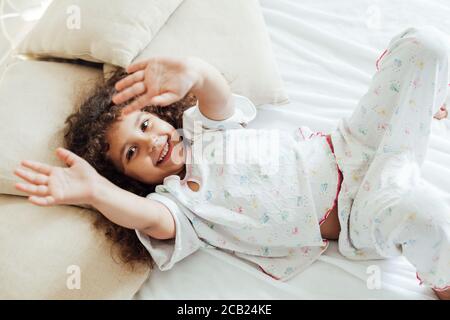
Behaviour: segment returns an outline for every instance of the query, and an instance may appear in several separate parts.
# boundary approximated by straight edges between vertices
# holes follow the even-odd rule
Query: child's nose
[[[153,134],[151,134],[148,138],[147,136],[147,141],[149,148],[150,152],[154,150],[153,149],[157,147],[158,143],[158,139],[157,135]]]
[[[144,134],[141,133],[136,135],[135,137],[137,141],[141,148],[146,149],[150,152],[156,147],[157,147],[157,135],[153,133],[149,132],[145,132]]]

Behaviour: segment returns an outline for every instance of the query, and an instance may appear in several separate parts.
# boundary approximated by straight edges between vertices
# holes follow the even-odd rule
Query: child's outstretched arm
[[[15,188],[30,195],[29,200],[34,204],[42,206],[65,204],[88,204],[94,207],[112,222],[127,228],[140,230],[154,238],[161,239],[169,239],[175,237],[175,223],[169,210],[163,205],[156,201],[138,196],[116,186],[103,177],[87,162],[73,153],[63,148],[57,148],[57,156],[67,164],[66,168],[52,166],[32,161],[23,161],[22,165],[30,170],[17,169],[13,172],[28,183],[17,183]]]
[[[117,93],[113,98],[114,103],[119,104],[135,99],[124,109],[124,113],[129,113],[149,105],[157,105],[166,106],[182,99],[187,93],[191,92],[198,98],[200,111],[206,117],[213,120],[225,120],[234,114],[234,108],[230,86],[218,70],[203,60],[193,57],[179,58],[157,57],[129,66],[126,71],[131,74],[116,84]]]
[[[127,228],[133,229],[137,229],[154,238],[159,239],[170,239],[175,237],[175,222],[169,210],[161,203],[147,198],[141,197],[120,188],[113,184],[105,178],[100,175],[100,180],[96,185],[95,190],[91,196],[90,204],[102,213],[106,217],[115,223]]]

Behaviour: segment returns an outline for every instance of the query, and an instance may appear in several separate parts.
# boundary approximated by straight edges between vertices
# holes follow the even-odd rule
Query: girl
[[[420,167],[424,161],[433,113],[439,118],[446,116],[445,103],[448,79],[448,54],[442,36],[433,30],[410,28],[393,38],[377,65],[379,69],[351,117],[340,122],[338,128],[329,135],[309,132],[304,126],[295,132],[242,129],[254,118],[256,110],[248,99],[231,93],[227,83],[216,69],[199,59],[155,58],[129,67],[127,76],[117,75],[85,102],[77,113],[68,118],[67,149],[59,148],[56,153],[69,167],[61,168],[25,160],[21,164],[32,171],[17,168],[14,172],[28,183],[16,183],[16,188],[29,194],[29,200],[36,205],[90,204],[112,222],[108,234],[123,245],[126,261],[149,259],[148,253],[161,270],[167,270],[201,246],[220,248],[258,265],[266,273],[277,279],[286,280],[307,267],[326,249],[328,239],[339,239],[340,252],[351,259],[379,259],[403,254],[416,268],[420,281],[433,288],[440,298],[450,298],[450,208],[432,192],[420,177]],[[135,230],[137,238],[129,231]]]

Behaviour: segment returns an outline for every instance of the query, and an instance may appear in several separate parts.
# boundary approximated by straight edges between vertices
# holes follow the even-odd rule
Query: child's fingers
[[[29,201],[36,205],[41,206],[48,206],[56,204],[56,203],[55,199],[51,196],[42,197],[36,196],[31,196],[27,199],[29,199]]]
[[[150,105],[167,106],[180,100],[179,96],[176,94],[171,92],[167,92],[155,97],[151,98],[150,99],[148,94],[144,94],[135,100],[123,109],[122,114],[126,115],[135,111],[143,108],[146,106]]]
[[[49,176],[42,174],[38,174],[31,172],[18,168],[13,172],[17,175],[17,176],[32,184],[39,185],[47,185],[49,180]]]
[[[118,105],[131,99],[142,94],[146,92],[146,87],[144,83],[142,82],[138,82],[132,85],[133,86],[128,87],[121,92],[117,94],[113,97],[113,102],[117,105]]]
[[[145,72],[144,70],[140,70],[140,71],[135,72],[126,77],[119,81],[115,84],[115,88],[117,91],[121,91],[129,87],[138,82],[142,82],[144,80],[145,76]]]
[[[154,97],[150,100],[150,104],[152,105],[167,106],[176,102],[179,100],[180,100],[177,94],[171,92],[167,92],[155,97]]]
[[[30,195],[43,197],[49,195],[49,190],[48,186],[44,185],[37,185],[20,183],[16,183],[15,186],[17,190],[24,192]]]
[[[136,99],[130,104],[123,109],[122,114],[125,115],[141,109],[150,104],[147,102],[149,101],[149,97],[145,94]]]
[[[59,158],[63,161],[70,167],[74,165],[75,163],[79,158],[79,156],[78,156],[72,152],[64,148],[57,148],[56,153]]]
[[[127,73],[133,73],[137,71],[142,70],[146,68],[148,64],[148,61],[143,61],[131,65],[126,68]]]
[[[25,160],[20,163],[25,167],[26,167],[35,171],[46,175],[50,175],[52,167],[46,164],[41,163],[39,162],[27,160]]]

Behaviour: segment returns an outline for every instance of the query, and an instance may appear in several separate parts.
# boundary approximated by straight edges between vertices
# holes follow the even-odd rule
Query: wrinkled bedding
[[[282,106],[267,105],[260,107],[258,116],[250,127],[257,128],[295,128],[301,125],[309,126],[312,130],[329,131],[336,126],[338,119],[350,115],[360,98],[365,92],[376,69],[375,62],[392,36],[411,26],[432,25],[445,32],[450,33],[450,4],[443,1],[395,1],[381,0],[377,1],[277,0],[260,0],[278,64],[288,92],[291,102]],[[357,262],[348,260],[339,254],[336,242],[331,242],[330,247],[322,257],[304,272],[284,283],[274,280],[247,263],[220,251],[203,249],[176,265],[172,270],[165,272],[154,270],[147,281],[136,295],[134,299],[436,299],[432,291],[419,285],[413,267],[402,257],[385,260]],[[433,134],[426,163],[423,170],[425,179],[441,194],[443,201],[450,203],[450,120],[436,121],[433,125]],[[371,286],[373,277],[379,275],[380,285]]]

